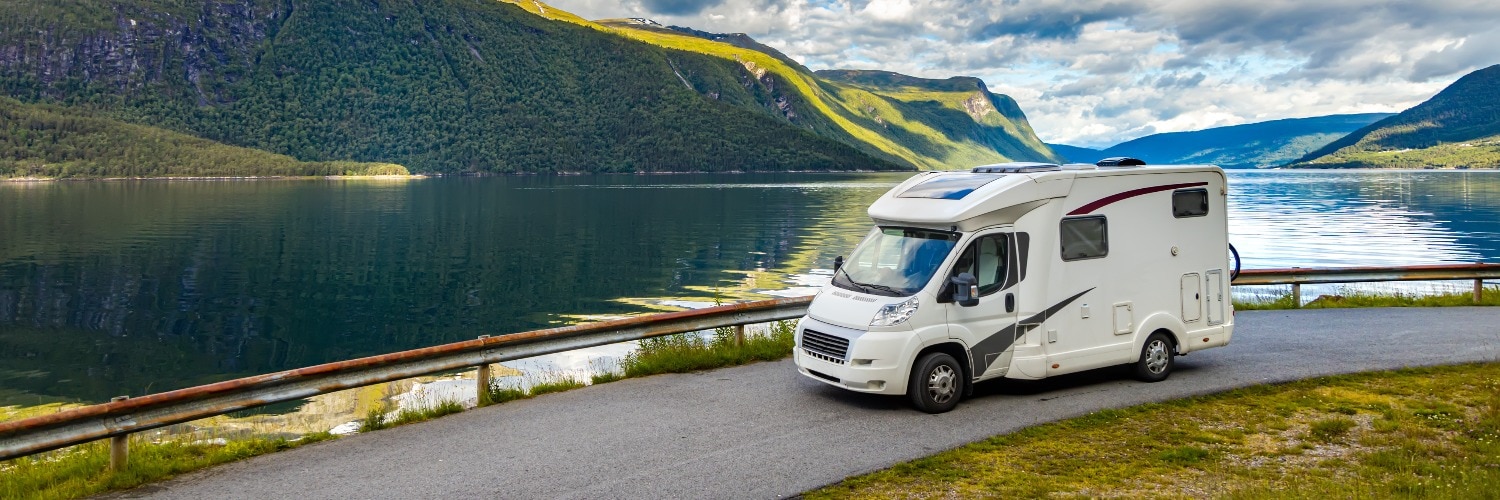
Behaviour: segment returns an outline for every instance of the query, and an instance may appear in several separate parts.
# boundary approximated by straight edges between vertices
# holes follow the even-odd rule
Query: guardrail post
[[[1301,308],[1302,304],[1301,283],[1292,283],[1292,288],[1293,308]],[[1292,270],[1299,270],[1301,267],[1293,267]]]
[[[127,466],[128,458],[128,445],[129,433],[110,437],[109,471],[114,472],[123,472]],[[116,402],[123,401],[129,398],[128,396],[119,396],[111,399],[111,402]]]
[[[738,347],[742,347],[745,342],[745,332],[746,326],[742,324],[734,326],[735,338],[735,345]]]
[[[490,395],[490,378],[491,372],[489,364],[482,364],[477,367],[476,376],[476,393],[477,397],[476,402],[476,406],[486,406],[492,403]],[[488,338],[490,335],[482,335],[477,338],[482,340]]]
[[[1473,302],[1477,305],[1482,303],[1483,287],[1483,278],[1475,278],[1474,282],[1473,297]],[[1484,262],[1480,261],[1475,263],[1483,266]]]

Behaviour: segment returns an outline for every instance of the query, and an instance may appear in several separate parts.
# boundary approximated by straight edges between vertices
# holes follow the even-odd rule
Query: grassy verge
[[[1083,417],[1030,428],[845,481],[808,494],[806,498],[935,497],[1033,497],[1056,496],[1111,497],[1344,498],[1394,497],[1493,498],[1500,489],[1500,362],[1331,377],[1285,384],[1253,387],[1216,395],[1093,413]]]
[[[107,470],[109,450],[107,440],[0,463],[0,498],[15,499],[27,498],[44,499],[78,498],[112,490],[129,488],[210,466],[334,438],[325,432],[306,435],[294,440],[279,438],[258,438],[232,441],[224,443],[210,441],[194,443],[152,443],[143,439],[132,439],[127,470],[114,474]]]
[[[370,410],[361,422],[359,432],[368,432],[427,420],[464,411],[464,406],[456,401],[442,401],[430,407],[418,408],[403,408],[392,415],[384,408]]]
[[[781,359],[791,354],[795,335],[795,320],[772,323],[766,332],[747,334],[742,345],[736,343],[733,328],[719,328],[709,337],[694,333],[665,336],[640,341],[638,349],[629,354],[615,366],[604,367],[595,365],[587,383],[572,374],[550,374],[525,386],[493,384],[489,393],[489,404],[496,404],[579,388],[592,384],[602,384],[630,378],[666,373],[683,373]]]
[[[1461,292],[1430,294],[1406,294],[1395,292],[1372,292],[1346,291],[1333,295],[1323,295],[1303,305],[1302,309],[1380,307],[1448,307],[1481,305],[1486,306],[1500,306],[1500,287],[1486,287],[1482,295],[1482,300],[1477,305],[1473,300],[1472,292]],[[1240,311],[1253,310],[1276,310],[1297,308],[1291,295],[1285,294],[1270,300],[1234,302],[1235,309]]]
[[[761,335],[746,335],[743,345],[737,345],[731,328],[719,328],[712,337],[708,338],[695,334],[687,334],[653,338],[641,341],[638,349],[625,357],[620,364],[619,376],[626,378],[665,373],[682,373],[756,362],[782,359],[791,354],[795,335],[795,321],[782,321],[771,324],[769,331]]]

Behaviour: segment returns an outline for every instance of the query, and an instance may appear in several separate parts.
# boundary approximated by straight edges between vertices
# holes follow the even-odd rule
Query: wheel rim
[[[1160,374],[1166,370],[1169,360],[1169,355],[1165,341],[1158,339],[1150,341],[1147,345],[1145,357],[1147,370],[1153,374]]]
[[[928,382],[928,394],[934,403],[943,404],[955,397],[957,390],[957,375],[953,368],[947,365],[940,365],[929,371]]]

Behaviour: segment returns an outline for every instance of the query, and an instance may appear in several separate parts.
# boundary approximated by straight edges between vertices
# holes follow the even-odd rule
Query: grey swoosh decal
[[[1090,288],[1058,303],[1037,314],[1023,320],[1016,324],[1010,325],[978,342],[970,351],[971,361],[976,368],[972,376],[976,377],[987,371],[991,362],[990,355],[1002,353],[1013,345],[1016,339],[1045,322],[1045,321],[1076,300],[1095,288]]]

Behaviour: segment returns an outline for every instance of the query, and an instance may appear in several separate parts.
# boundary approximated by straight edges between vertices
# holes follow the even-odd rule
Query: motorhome
[[[1036,379],[1116,365],[1132,365],[1135,376],[1146,381],[1163,381],[1173,369],[1174,357],[1229,343],[1233,328],[1226,208],[1227,187],[1224,172],[1216,166],[1146,166],[1138,160],[1117,157],[1092,165],[1011,163],[983,166],[960,172],[923,172],[890,189],[867,209],[875,225],[846,261],[836,258],[832,281],[817,294],[796,330],[795,364],[803,375],[851,391],[908,396],[917,408],[934,414],[951,410],[980,381],[999,378]]]

